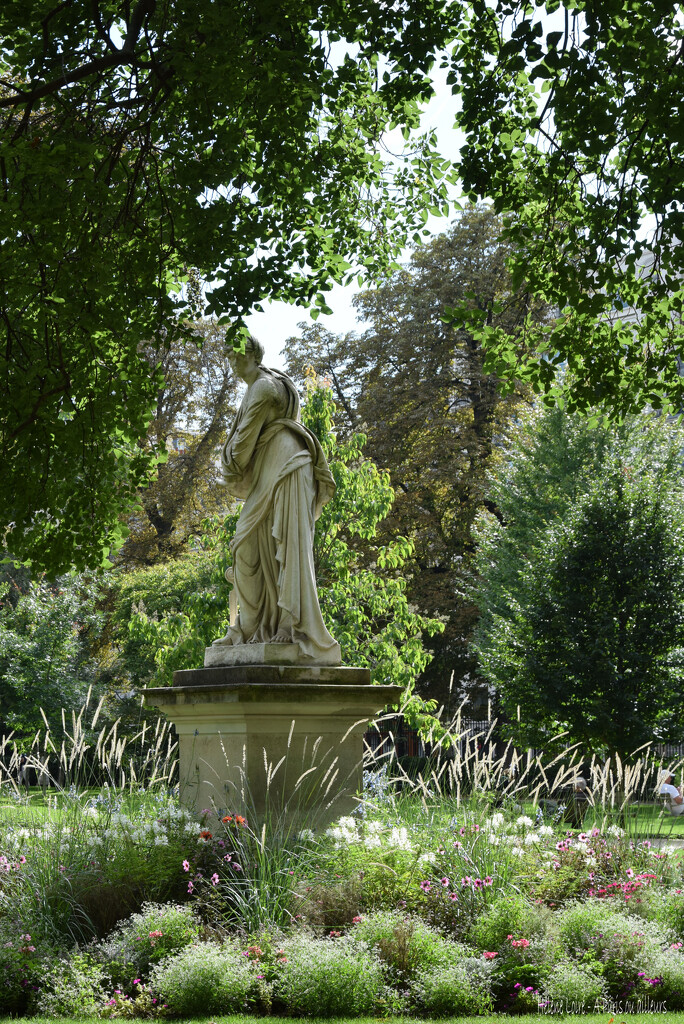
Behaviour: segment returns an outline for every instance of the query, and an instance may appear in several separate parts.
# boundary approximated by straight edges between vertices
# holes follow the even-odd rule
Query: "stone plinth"
[[[179,738],[181,800],[196,809],[211,808],[219,816],[233,812],[243,813],[252,822],[282,815],[313,828],[352,810],[362,786],[363,736],[368,720],[401,696],[400,686],[371,686],[368,669],[349,667],[235,664],[175,672],[173,686],[143,690],[146,703],[160,709],[174,724]]]
[[[311,666],[311,660],[304,655],[298,643],[251,643],[235,645],[224,645],[216,643],[205,649],[204,667],[214,667],[232,665],[300,665],[304,667]],[[330,651],[329,660],[326,665],[340,666],[339,646]],[[324,664],[318,661],[318,665]]]

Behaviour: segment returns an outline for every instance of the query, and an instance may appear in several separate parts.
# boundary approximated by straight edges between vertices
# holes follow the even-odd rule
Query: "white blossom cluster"
[[[105,848],[108,859],[116,858],[117,848],[131,844],[144,847],[168,846],[170,838],[184,833],[200,841],[201,824],[193,819],[189,811],[167,799],[152,806],[143,805],[139,813],[134,816],[124,813],[119,809],[112,810],[111,805],[92,803],[82,808],[83,816],[76,826],[71,823],[49,822],[34,828],[8,826],[3,830],[2,841],[6,854],[21,852],[29,856],[32,849],[49,847],[57,860],[63,859],[71,847],[82,846],[92,850]]]
[[[337,824],[327,829],[325,834],[332,839],[335,846],[339,847],[351,845],[359,845],[369,850],[381,848],[402,850],[408,852],[413,852],[414,846],[408,834],[408,829],[404,826],[385,826],[382,822],[375,820],[361,821],[350,816],[339,818]]]

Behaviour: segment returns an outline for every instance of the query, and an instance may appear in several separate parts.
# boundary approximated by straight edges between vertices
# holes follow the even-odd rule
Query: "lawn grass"
[[[549,1020],[571,1020],[577,1024],[618,1024],[625,1020],[632,1024],[684,1024],[684,1012],[669,1012],[616,1014],[605,1012],[582,1015],[516,1015],[494,1014],[476,1017],[443,1017],[438,1019],[444,1024],[487,1024],[491,1021],[496,1024],[517,1021],[526,1024],[548,1024]],[[258,1024],[282,1024],[289,1018],[269,1016],[257,1017],[246,1015],[173,1018],[174,1024]],[[377,1024],[382,1021],[386,1024],[423,1024],[430,1018],[422,1017],[403,1016],[376,1018],[365,1017],[347,1018],[327,1018],[307,1017],[307,1024]],[[78,1024],[85,1021],[90,1024],[99,1018],[72,1018],[23,1017],[24,1024]],[[0,1024],[14,1024],[15,1018],[0,1018]]]

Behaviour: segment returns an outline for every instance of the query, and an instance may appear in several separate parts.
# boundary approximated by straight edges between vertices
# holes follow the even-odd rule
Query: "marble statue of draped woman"
[[[255,339],[249,338],[244,353],[233,353],[232,361],[237,374],[249,385],[221,453],[221,477],[229,492],[244,501],[231,547],[238,616],[225,637],[213,642],[217,645],[296,643],[307,660],[325,664],[340,664],[340,648],[323,623],[316,588],[313,554],[314,525],[322,507],[334,494],[334,482],[318,439],[300,422],[298,393],[291,379],[280,371],[260,366],[264,351]]]

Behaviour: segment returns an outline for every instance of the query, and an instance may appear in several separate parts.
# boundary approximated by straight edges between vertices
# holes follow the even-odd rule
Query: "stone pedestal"
[[[354,809],[362,784],[363,735],[368,721],[389,704],[398,702],[401,687],[370,685],[368,669],[280,663],[276,664],[227,664],[174,673],[174,686],[143,690],[146,703],[160,709],[174,724],[179,737],[181,800],[198,810],[208,808],[219,817],[227,813],[243,813],[252,824],[280,816],[306,827],[317,827]],[[246,653],[246,645],[232,650]]]

